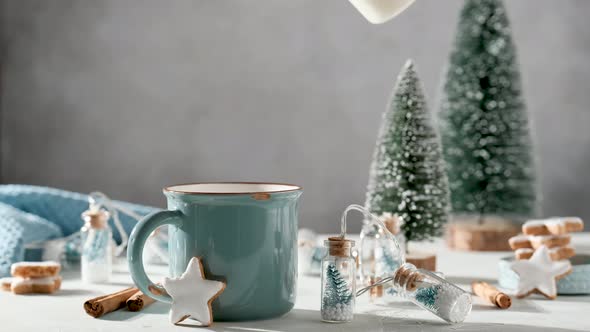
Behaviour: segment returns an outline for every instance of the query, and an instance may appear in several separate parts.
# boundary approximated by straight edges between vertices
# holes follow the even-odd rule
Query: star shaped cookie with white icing
[[[518,260],[513,262],[510,267],[519,275],[519,282],[516,295],[519,299],[525,297],[532,293],[539,293],[550,299],[555,299],[557,292],[556,280],[565,276],[571,272],[572,268],[570,261],[566,260],[554,261],[551,260],[548,248],[544,245],[537,249],[529,260]]]
[[[164,287],[173,300],[169,316],[171,323],[177,324],[190,317],[196,320],[203,326],[211,326],[213,319],[211,304],[224,290],[226,286],[224,282],[205,279],[203,268],[200,258],[194,256],[190,261],[184,273],[178,278],[165,278],[163,284]]]

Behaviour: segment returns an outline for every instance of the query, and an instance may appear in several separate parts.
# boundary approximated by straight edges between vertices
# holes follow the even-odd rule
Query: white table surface
[[[318,277],[300,276],[298,286],[298,296],[295,309],[283,317],[271,320],[242,322],[216,322],[212,327],[198,329],[202,331],[263,332],[313,331],[539,331],[590,331],[590,296],[560,296],[555,300],[547,300],[537,295],[521,300],[514,300],[512,307],[507,310],[499,310],[475,297],[472,312],[463,324],[450,325],[408,302],[398,300],[390,303],[369,303],[367,294],[358,300],[354,321],[346,324],[329,324],[320,322],[320,282]],[[137,314],[122,309],[106,315],[99,319],[94,319],[85,313],[82,306],[85,300],[129,287],[132,283],[125,264],[117,264],[112,283],[103,285],[85,285],[79,280],[77,271],[66,271],[62,273],[64,280],[61,291],[52,295],[14,295],[9,292],[0,292],[0,331],[39,331],[50,332],[89,331],[167,331],[186,330],[192,327],[172,326],[168,321],[168,305],[156,302]],[[420,246],[429,250],[436,250],[438,257],[438,269],[445,273],[447,279],[467,289],[472,280],[497,281],[497,261],[510,253],[493,252],[481,253],[450,251],[439,242]],[[578,252],[590,252],[590,233],[575,235],[573,243]],[[166,268],[153,266],[151,275],[154,280],[162,277]]]

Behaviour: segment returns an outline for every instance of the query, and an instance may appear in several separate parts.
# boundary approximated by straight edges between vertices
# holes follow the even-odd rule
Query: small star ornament
[[[165,278],[163,284],[164,287],[173,300],[169,316],[171,323],[177,324],[190,317],[199,322],[201,326],[211,326],[213,319],[211,304],[224,290],[226,286],[224,282],[205,279],[203,268],[200,258],[194,256],[190,261],[184,273],[178,278]]]
[[[552,261],[547,247],[543,245],[536,250],[531,258],[527,260],[519,260],[515,261],[511,264],[511,268],[519,275],[519,282],[516,295],[519,299],[525,297],[532,293],[539,293],[550,299],[556,299],[557,293],[556,280],[570,273],[572,269],[570,261],[566,260]]]

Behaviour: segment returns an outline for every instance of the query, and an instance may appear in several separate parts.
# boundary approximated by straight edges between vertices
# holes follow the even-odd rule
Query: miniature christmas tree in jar
[[[361,206],[353,204],[344,210],[341,221],[341,233],[339,237],[332,237],[325,242],[330,251],[323,261],[322,288],[322,319],[331,322],[343,322],[351,320],[354,307],[354,298],[374,288],[390,290],[395,294],[408,299],[446,321],[450,323],[458,323],[464,321],[472,307],[471,295],[455,285],[443,279],[432,272],[417,268],[413,265],[406,262],[403,252],[394,236],[388,231],[383,221]],[[387,276],[355,292],[355,265],[350,253],[352,241],[346,239],[346,218],[348,211],[356,210],[363,213],[367,222],[382,230],[385,245],[380,250],[391,254],[391,265],[397,266],[394,271]],[[342,310],[333,310],[332,307],[350,309],[350,316],[342,315]],[[388,261],[384,255],[381,260]],[[339,268],[336,274],[334,267]],[[348,274],[343,277],[343,271]],[[351,299],[350,294],[354,294]]]
[[[403,297],[407,298],[419,306],[431,312],[441,318],[450,323],[455,323],[462,322],[470,312],[472,306],[471,295],[453,284],[441,278],[429,271],[417,268],[411,264],[406,263],[399,268],[395,273],[393,279],[393,284],[398,293]]]
[[[328,250],[327,254],[322,261],[322,292],[321,313],[323,321],[335,323],[352,321],[353,313],[355,301],[356,263],[352,255],[352,249],[354,245],[354,241],[338,237],[332,237],[324,242]]]

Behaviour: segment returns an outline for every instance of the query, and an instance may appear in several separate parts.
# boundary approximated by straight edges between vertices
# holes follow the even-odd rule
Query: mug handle
[[[131,275],[136,286],[145,294],[156,300],[168,303],[172,303],[172,299],[165,291],[163,287],[152,282],[147,275],[143,263],[143,251],[145,243],[150,234],[157,228],[164,225],[168,225],[181,226],[183,213],[175,209],[174,211],[165,210],[152,213],[144,217],[134,228],[129,238],[127,258]]]

